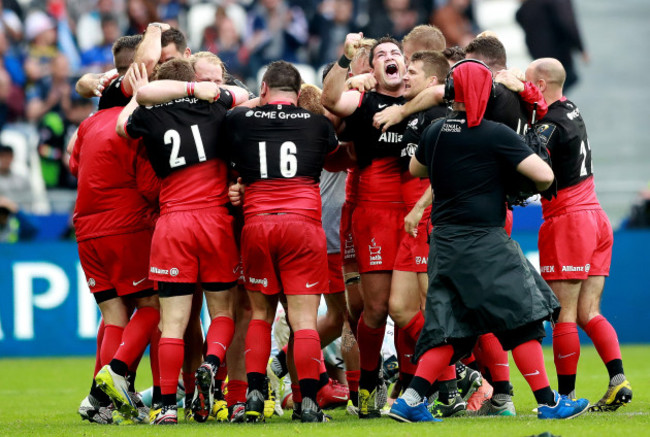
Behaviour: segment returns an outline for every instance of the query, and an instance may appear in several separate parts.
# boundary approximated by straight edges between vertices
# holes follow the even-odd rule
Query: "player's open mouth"
[[[398,67],[396,63],[391,63],[386,65],[385,70],[386,74],[390,77],[399,75],[398,74]]]

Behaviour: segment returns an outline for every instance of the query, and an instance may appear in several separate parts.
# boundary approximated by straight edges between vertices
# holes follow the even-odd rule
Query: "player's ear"
[[[268,87],[266,83],[263,80],[260,86],[260,97],[261,97],[265,96],[268,91]]]

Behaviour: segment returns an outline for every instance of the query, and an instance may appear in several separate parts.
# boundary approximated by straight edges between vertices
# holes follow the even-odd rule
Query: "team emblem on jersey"
[[[377,246],[374,237],[371,241],[372,245],[369,245],[370,265],[379,265],[383,264],[383,262],[381,254],[382,248],[381,246]]]
[[[555,125],[547,124],[541,124],[536,127],[536,131],[539,137],[543,144],[547,144],[549,140],[554,132],[556,128],[556,126]]]
[[[250,117],[253,116],[254,112],[252,109],[248,111],[245,114],[246,117]]]
[[[412,119],[408,124],[408,126],[415,130],[417,130],[418,123],[418,119]]]
[[[90,287],[94,287],[96,284],[96,282],[94,278],[89,278],[88,282],[88,286]]]

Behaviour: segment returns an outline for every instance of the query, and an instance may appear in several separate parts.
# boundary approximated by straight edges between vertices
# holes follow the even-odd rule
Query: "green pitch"
[[[446,419],[443,423],[425,424],[401,424],[386,418],[369,421],[361,421],[345,414],[344,410],[334,410],[332,423],[304,425],[290,422],[290,413],[281,418],[277,416],[265,424],[219,424],[212,422],[205,424],[180,424],[176,427],[128,426],[104,426],[83,422],[76,412],[80,402],[88,391],[95,358],[0,359],[0,435],[97,436],[226,435],[230,437],[256,437],[300,435],[311,437],[417,436],[424,435],[465,436],[529,436],[549,431],[556,435],[576,437],[589,436],[650,435],[650,346],[625,346],[622,352],[627,376],[632,385],[634,396],[632,403],[613,413],[588,413],[575,419],[566,421],[539,421],[531,410],[537,405],[525,382],[511,362],[512,383],[515,387],[515,404],[519,416],[512,418],[464,418]],[[605,368],[592,347],[584,347],[580,360],[577,385],[578,394],[595,403],[604,393],[608,382]],[[142,390],[150,385],[151,379],[147,374],[148,364],[144,359],[137,387]],[[554,369],[550,348],[545,348],[547,369]],[[552,387],[556,385],[554,370],[549,370]]]

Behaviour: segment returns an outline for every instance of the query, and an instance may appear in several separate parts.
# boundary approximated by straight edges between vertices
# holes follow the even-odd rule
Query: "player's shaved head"
[[[561,63],[556,58],[541,58],[532,62],[529,66],[526,72],[526,76],[528,80],[535,82],[540,79],[544,79],[548,85],[562,88],[566,78],[566,73]]]
[[[181,58],[176,58],[168,61],[163,64],[159,65],[154,76],[154,80],[169,80],[186,81],[190,82],[195,80],[195,73],[191,64],[188,60]]]
[[[262,79],[268,88],[279,91],[288,92],[292,92],[298,94],[300,90],[302,80],[299,72],[293,65],[285,61],[276,61],[269,64],[267,69]]]
[[[298,106],[307,110],[313,113],[323,115],[325,114],[325,109],[321,102],[321,97],[322,91],[317,87],[313,85],[309,84],[303,84],[298,98]]]

